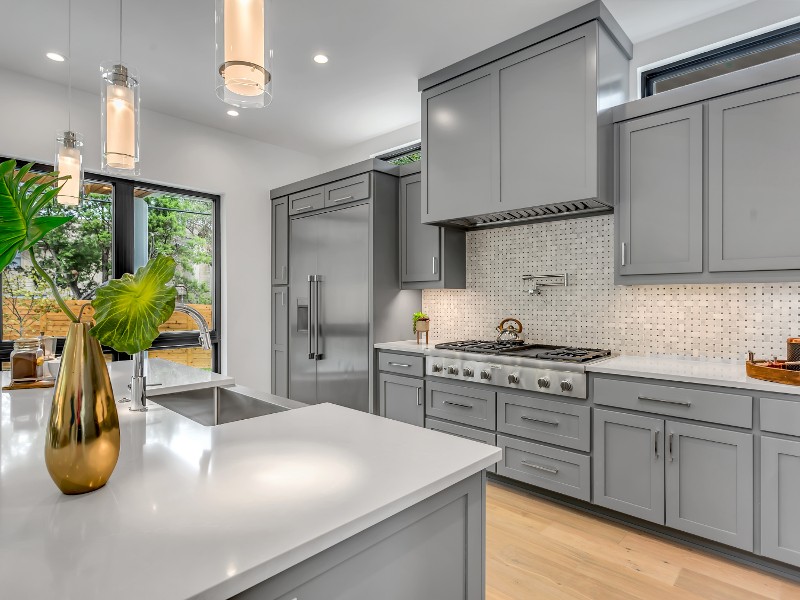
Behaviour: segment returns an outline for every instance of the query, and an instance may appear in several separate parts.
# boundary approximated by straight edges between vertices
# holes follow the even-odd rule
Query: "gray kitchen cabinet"
[[[797,191],[800,187],[800,171],[797,167],[797,158],[800,154],[800,80],[788,81],[713,100],[708,104],[709,234],[709,271],[763,271],[800,268],[800,239],[795,226],[800,218],[800,204],[797,200]]]
[[[324,190],[324,203],[325,207],[333,207],[343,204],[367,199],[371,196],[370,173],[366,173],[345,179],[329,184],[325,185]]]
[[[754,539],[753,435],[749,433],[743,433],[668,421],[666,425],[666,525],[696,535],[748,551],[753,551]]]
[[[423,427],[425,423],[425,413],[423,401],[424,393],[424,380],[381,373],[379,373],[379,411],[380,415],[388,418]]]
[[[271,318],[272,337],[271,352],[271,393],[283,397],[288,397],[288,287],[277,287],[272,289]]]
[[[664,523],[665,490],[664,467],[664,421],[660,419],[595,409],[594,418],[593,498],[596,504],[660,524]]]
[[[325,200],[324,187],[317,187],[288,195],[289,211],[290,216],[323,208],[325,205]]]
[[[619,177],[619,198],[617,210],[618,275],[631,275],[677,273],[702,273],[703,267],[703,106],[695,105],[625,122],[619,127],[618,169]]]
[[[795,441],[766,437],[761,437],[761,554],[768,557],[800,567],[800,513],[797,508],[800,503],[800,441]]]
[[[421,212],[421,174],[415,173],[400,177],[400,225],[401,287],[407,289],[466,288],[466,233],[462,230],[423,224]]]
[[[271,271],[272,285],[288,285],[288,277],[289,237],[289,210],[288,197],[281,197],[272,201],[272,213],[271,217],[272,227],[272,262]]]
[[[435,381],[428,381],[425,388],[426,402],[426,414],[443,419],[490,430],[496,430],[496,394],[494,390],[469,386],[454,385]]]

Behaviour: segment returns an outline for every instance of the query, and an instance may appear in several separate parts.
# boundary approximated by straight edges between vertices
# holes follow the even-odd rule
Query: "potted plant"
[[[92,491],[105,485],[117,462],[120,444],[119,421],[107,367],[102,353],[101,342],[117,350],[131,353],[148,348],[158,334],[158,328],[174,311],[175,289],[167,285],[174,275],[174,259],[157,256],[135,274],[111,281],[97,292],[94,304],[96,326],[81,322],[63,299],[54,281],[39,265],[33,249],[45,235],[72,220],[72,216],[41,215],[42,211],[57,195],[67,178],[56,174],[32,174],[30,163],[16,170],[16,161],[0,162],[0,271],[6,268],[19,253],[27,252],[33,270],[47,283],[58,306],[71,321],[63,351],[46,433],[45,461],[52,479],[64,494],[78,494]]]
[[[420,333],[425,333],[426,345],[428,342],[428,337],[430,326],[430,320],[427,314],[423,312],[415,312],[413,315],[413,330],[416,336],[418,344],[420,341]]]

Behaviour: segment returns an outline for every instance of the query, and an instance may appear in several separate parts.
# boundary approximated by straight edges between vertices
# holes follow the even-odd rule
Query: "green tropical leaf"
[[[167,286],[175,274],[175,261],[171,257],[159,256],[152,259],[134,275],[126,274],[119,279],[111,279],[109,283],[98,290],[92,305],[95,309],[94,317],[96,322],[90,333],[104,345],[109,346],[120,352],[132,354],[148,349],[159,334],[159,328],[174,312],[176,293],[174,286]]]

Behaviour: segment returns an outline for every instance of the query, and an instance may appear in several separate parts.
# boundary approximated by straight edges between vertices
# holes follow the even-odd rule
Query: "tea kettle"
[[[496,339],[497,342],[518,341],[523,339],[521,335],[523,328],[522,324],[518,319],[512,318],[504,318],[496,329],[499,332]]]

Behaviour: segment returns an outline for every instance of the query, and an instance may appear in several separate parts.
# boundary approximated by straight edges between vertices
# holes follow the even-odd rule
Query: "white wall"
[[[268,193],[269,189],[316,174],[321,169],[318,158],[158,113],[142,110],[141,180],[178,186],[222,195],[222,370],[236,377],[237,383],[268,391],[270,382],[269,342],[270,338],[270,215]],[[66,92],[63,86],[0,69],[0,155],[53,163],[55,133],[66,126]],[[99,171],[100,160],[99,147],[100,134],[99,97],[81,92],[73,92],[72,127],[86,137],[85,161],[86,171]]]
[[[363,142],[337,151],[322,158],[321,165],[321,172],[325,172],[364,160],[368,159],[371,155],[417,140],[421,139],[421,123],[417,122],[399,129],[369,139]]]

